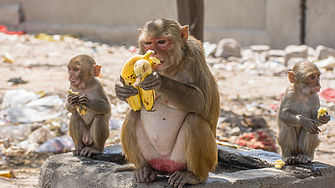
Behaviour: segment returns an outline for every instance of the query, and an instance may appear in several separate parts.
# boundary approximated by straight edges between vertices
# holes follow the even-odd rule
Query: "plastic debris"
[[[57,137],[51,139],[39,146],[36,150],[36,152],[41,153],[45,153],[50,152],[55,153],[71,151],[71,149],[74,145],[72,139],[69,135],[63,135],[65,136]]]
[[[11,173],[13,172],[7,171],[0,171],[0,176],[2,177],[11,178],[12,177]]]
[[[8,84],[11,86],[12,85],[25,84],[29,82],[27,81],[22,80],[22,78],[20,77],[18,78],[12,78],[8,80]]]
[[[4,53],[2,57],[4,60],[4,62],[14,63],[14,59],[12,55],[10,53],[6,52],[7,53]]]

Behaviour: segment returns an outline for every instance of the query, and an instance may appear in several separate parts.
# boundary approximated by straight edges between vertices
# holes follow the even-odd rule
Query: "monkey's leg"
[[[181,187],[186,184],[196,184],[200,183],[205,182],[209,174],[208,173],[213,170],[217,161],[217,147],[214,134],[211,129],[209,124],[199,116],[195,114],[189,114],[186,118],[184,124],[181,126],[185,126],[185,130],[183,133],[181,132],[178,134],[183,134],[184,138],[183,140],[186,144],[185,149],[186,147],[185,155],[187,163],[187,171],[177,171],[172,174],[169,179],[170,185],[177,187]]]
[[[90,130],[87,134],[89,134],[91,135],[90,139],[93,139],[93,146],[89,147],[84,147],[81,152],[80,155],[80,156],[84,156],[89,157],[93,154],[99,154],[103,152],[105,143],[109,136],[109,127],[108,122],[106,122],[103,118],[104,115],[100,114],[96,114],[92,122]]]
[[[75,113],[72,113],[69,124],[69,134],[72,138],[74,143],[75,149],[72,151],[74,155],[79,155],[82,150],[84,146],[83,139],[82,141],[83,135],[83,129],[86,129],[84,121],[82,119],[77,112],[73,112]]]
[[[141,153],[140,148],[138,145],[138,140],[136,131],[142,131],[144,130],[136,127],[141,126],[140,115],[140,113],[130,110],[127,114],[121,130],[121,144],[127,159],[134,164],[137,169],[137,170],[134,171],[134,180],[139,183],[153,181],[156,179],[157,175],[155,171],[153,171],[147,162],[144,158]]]
[[[314,159],[314,155],[316,147],[318,146],[320,141],[319,142],[318,135],[316,134],[307,134],[307,132],[305,129],[301,129],[299,137],[298,146],[300,148],[301,148],[300,154],[296,157],[296,161],[297,163],[306,164],[310,162]]]
[[[282,156],[283,162],[284,160],[287,165],[291,165],[296,163],[295,159],[292,154],[293,154],[295,148],[296,149],[298,146],[298,136],[295,128],[280,122],[281,124],[278,136],[277,141],[281,149]]]

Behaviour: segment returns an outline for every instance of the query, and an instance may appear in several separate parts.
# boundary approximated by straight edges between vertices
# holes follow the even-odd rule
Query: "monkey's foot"
[[[74,147],[76,148],[73,150],[72,151],[74,155],[80,155],[81,152],[83,148],[83,146],[79,145]]]
[[[202,183],[199,179],[194,173],[186,171],[175,171],[170,177],[168,181],[170,185],[176,187],[181,188],[186,184],[197,184]]]
[[[85,147],[81,150],[80,155],[82,157],[89,157],[93,154],[98,154],[102,153],[100,150],[95,147]]]
[[[305,154],[299,154],[296,158],[297,163],[303,164],[307,164],[307,163],[311,162],[311,158],[309,156]]]
[[[148,167],[142,167],[134,171],[133,175],[133,179],[134,179],[136,183],[144,183],[156,180],[157,177],[157,173]]]
[[[288,165],[292,165],[297,164],[296,158],[292,156],[293,157],[290,157],[285,160],[285,164]]]

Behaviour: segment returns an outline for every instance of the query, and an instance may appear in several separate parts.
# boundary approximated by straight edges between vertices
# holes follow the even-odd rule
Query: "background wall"
[[[142,27],[149,20],[163,17],[177,19],[177,6],[175,0],[93,0],[11,0],[0,0],[0,24],[4,24],[14,29],[21,29],[31,33],[65,34],[80,35],[92,40],[114,44],[137,45],[138,28]],[[247,46],[255,44],[262,44],[281,49],[293,44],[298,45],[304,42],[314,48],[319,44],[335,48],[335,35],[332,34],[335,29],[335,22],[330,21],[335,15],[335,0],[329,0],[318,1],[312,0],[205,0],[205,24],[204,40],[215,44],[223,38],[234,38],[243,45]],[[306,3],[305,19],[302,18],[301,2]],[[305,26],[300,25],[304,22]]]

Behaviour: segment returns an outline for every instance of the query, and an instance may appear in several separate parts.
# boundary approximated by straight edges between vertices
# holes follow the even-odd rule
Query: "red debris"
[[[10,35],[21,35],[27,33],[24,31],[8,31],[8,28],[4,25],[0,25],[0,33],[4,33]]]
[[[243,136],[242,134],[236,143],[241,146],[251,147],[252,148],[257,149],[261,149],[267,151],[275,152],[277,148],[276,147],[274,139],[264,131],[260,131],[256,132],[244,133]]]

